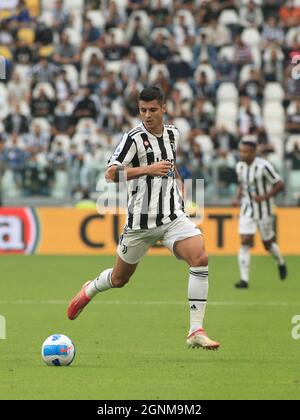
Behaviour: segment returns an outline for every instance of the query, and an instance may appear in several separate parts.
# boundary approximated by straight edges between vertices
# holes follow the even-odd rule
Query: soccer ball
[[[75,356],[75,347],[72,341],[67,336],[60,334],[55,334],[48,337],[44,342],[42,346],[42,350],[41,354],[44,361],[48,366],[66,366],[70,365],[73,361]]]

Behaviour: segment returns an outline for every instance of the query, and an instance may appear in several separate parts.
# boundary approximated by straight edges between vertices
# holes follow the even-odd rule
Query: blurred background
[[[300,206],[300,1],[266,0],[191,1],[181,0],[0,0],[0,54],[6,75],[0,81],[0,147],[1,203],[6,206],[23,205],[53,206],[71,204],[82,198],[97,197],[96,184],[104,173],[108,159],[121,138],[122,132],[138,124],[137,94],[146,85],[159,85],[166,93],[168,112],[165,123],[177,125],[182,135],[177,164],[183,178],[205,178],[205,205],[230,205],[236,190],[235,166],[238,158],[238,144],[241,138],[256,138],[260,155],[272,162],[286,183],[286,188],[279,198],[279,204],[287,206]]]

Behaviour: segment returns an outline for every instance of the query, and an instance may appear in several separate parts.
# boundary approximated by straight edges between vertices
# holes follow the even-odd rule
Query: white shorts
[[[119,245],[118,244],[117,252],[121,259],[130,264],[135,264],[139,262],[141,258],[145,255],[149,248],[154,245],[159,239],[162,243],[162,245],[166,247],[177,257],[173,249],[175,242],[191,237],[202,234],[199,228],[196,227],[189,219],[186,215],[183,215],[171,222],[155,228],[144,230],[132,230],[124,229],[124,231],[120,238]]]
[[[257,220],[246,216],[240,216],[239,221],[239,233],[242,235],[254,235],[258,227],[262,241],[268,241],[272,239],[275,235],[274,228],[274,222],[273,217],[266,218]]]

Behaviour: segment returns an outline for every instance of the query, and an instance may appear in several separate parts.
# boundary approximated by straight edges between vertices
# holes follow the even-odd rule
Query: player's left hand
[[[267,200],[267,196],[265,195],[254,195],[253,198],[256,203],[259,203],[263,201]]]

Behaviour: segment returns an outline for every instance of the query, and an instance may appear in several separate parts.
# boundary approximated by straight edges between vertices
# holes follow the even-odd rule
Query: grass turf
[[[222,343],[219,352],[187,349],[185,343],[189,317],[186,298],[188,267],[171,257],[145,257],[130,282],[124,289],[110,291],[96,297],[75,322],[66,319],[67,302],[87,279],[92,278],[102,269],[112,266],[114,259],[110,257],[87,257],[1,256],[0,311],[7,321],[7,340],[0,340],[0,399],[239,399],[300,399],[300,341],[292,339],[292,317],[300,312],[299,280],[300,258],[288,257],[289,279],[284,282],[279,281],[275,262],[269,257],[252,257],[251,286],[249,290],[235,290],[232,285],[238,278],[238,271],[235,257],[211,257],[209,302],[206,313],[205,327],[210,337]],[[56,332],[70,336],[76,345],[77,354],[73,364],[65,368],[45,366],[40,355],[41,344],[46,337]]]

